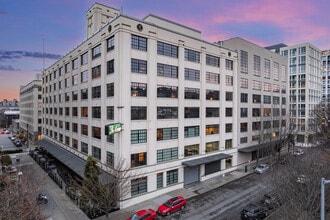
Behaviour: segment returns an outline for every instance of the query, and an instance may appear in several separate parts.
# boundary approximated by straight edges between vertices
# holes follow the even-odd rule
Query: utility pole
[[[326,184],[330,184],[330,180],[325,180],[323,177],[321,180],[321,220],[325,220],[325,192],[324,185]]]

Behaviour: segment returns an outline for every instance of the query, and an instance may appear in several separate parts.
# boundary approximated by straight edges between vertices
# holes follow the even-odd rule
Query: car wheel
[[[172,213],[169,212],[167,212],[166,215],[168,216]]]
[[[182,210],[186,207],[184,206],[185,205],[181,206],[181,210]]]

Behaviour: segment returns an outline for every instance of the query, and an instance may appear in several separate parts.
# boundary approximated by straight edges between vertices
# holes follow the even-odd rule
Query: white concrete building
[[[35,80],[32,81],[25,85],[20,87],[20,116],[19,114],[20,123],[19,121],[20,130],[25,131],[28,135],[29,140],[34,142],[38,139],[38,135],[41,135],[42,115],[42,74],[37,74]]]
[[[285,117],[286,93],[286,84],[283,78],[286,73],[286,63],[285,58],[247,42],[247,44],[261,56],[272,57],[271,62],[279,65],[270,69],[271,78],[263,79],[266,92],[254,88],[254,81],[248,82],[248,89],[240,87],[243,76],[238,70],[239,63],[237,49],[204,41],[199,31],[150,14],[142,20],[122,15],[115,9],[96,3],[87,12],[87,39],[43,72],[43,146],[56,154],[56,148],[71,156],[71,161],[61,160],[69,165],[76,157],[84,159],[90,154],[95,158],[102,169],[110,173],[123,162],[131,172],[130,190],[128,194],[122,197],[120,204],[121,208],[130,206],[197,181],[202,181],[235,170],[239,166],[254,158],[252,151],[238,153],[238,149],[256,145],[260,131],[253,130],[252,126],[259,126],[260,117],[252,117],[252,111],[260,112],[261,104],[253,104],[254,94],[270,94],[267,100],[274,99],[272,106],[275,117]],[[246,91],[249,101],[240,103],[242,91]],[[78,174],[82,175],[84,167],[72,167]],[[242,112],[244,107],[248,108],[249,114],[242,116]],[[276,131],[269,132],[264,136],[276,135]],[[241,120],[249,125],[242,125]]]
[[[313,113],[314,109],[319,108],[322,100],[322,80],[321,57],[321,50],[309,43],[299,44],[280,48],[280,53],[288,59],[290,90],[290,113],[291,123],[295,125],[296,131],[296,145],[301,146],[310,146],[315,140],[312,139],[314,133],[318,131],[319,125],[313,125]]]

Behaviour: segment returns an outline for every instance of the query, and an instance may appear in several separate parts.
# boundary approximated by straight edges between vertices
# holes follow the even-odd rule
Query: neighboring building
[[[229,172],[257,157],[252,153],[260,139],[262,118],[267,131],[263,136],[276,141],[278,128],[286,116],[287,99],[286,68],[287,62],[285,58],[242,39],[238,39],[249,58],[241,58],[238,65],[238,57],[243,52],[236,48],[232,49],[228,46],[233,39],[224,42],[224,46],[203,41],[199,31],[150,14],[142,20],[122,15],[115,9],[96,3],[86,14],[87,28],[87,39],[43,72],[42,91],[43,110],[42,129],[43,139],[40,143],[48,151],[81,176],[85,167],[73,167],[72,162],[84,159],[90,154],[95,158],[102,169],[111,174],[117,169],[131,169],[130,193],[121,198],[120,207],[124,208],[182,187],[193,182],[201,181]],[[254,72],[252,55],[261,59]],[[261,62],[268,59],[266,68]],[[124,161],[126,167],[117,167]],[[262,98],[267,101],[264,105],[260,102]]]
[[[314,115],[313,111],[320,108],[322,99],[322,86],[321,51],[315,46],[309,43],[304,43],[281,48],[279,53],[288,58],[290,90],[290,114],[291,122],[295,127],[296,140],[295,141],[297,146],[310,146],[317,140],[313,140],[313,134],[318,133],[321,126],[313,123],[314,119],[313,120]]]
[[[8,107],[6,108],[2,108],[0,111],[0,120],[1,124],[0,127],[10,129],[11,132],[14,132],[13,127],[13,121],[17,119],[19,119],[19,115],[20,113],[18,107]]]
[[[37,74],[36,79],[23,86],[20,87],[20,131],[26,131],[26,138],[33,142],[37,140],[39,135],[41,135],[42,115],[42,74]]]
[[[322,58],[321,56],[322,64],[322,101],[323,107],[325,111],[325,119],[326,117],[325,123],[328,124],[329,117],[330,113],[330,50],[324,50],[326,51],[322,51]]]
[[[2,109],[2,107],[8,108],[6,107],[10,108],[14,107],[18,107],[18,101],[16,99],[10,100],[4,99],[4,100],[0,102],[0,109]]]
[[[220,42],[223,46],[237,50],[239,59],[237,76],[234,82],[237,89],[237,120],[239,129],[237,138],[239,142],[237,146],[238,152],[239,163],[249,160],[255,160],[259,157],[268,155],[273,152],[270,148],[277,146],[271,144],[284,138],[284,134],[289,126],[288,97],[288,89],[287,58],[279,55],[271,51],[240,38],[236,37],[231,39]]]

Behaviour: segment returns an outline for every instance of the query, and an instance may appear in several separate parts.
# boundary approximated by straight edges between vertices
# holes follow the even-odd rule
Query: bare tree
[[[82,183],[79,189],[81,195],[80,200],[81,205],[83,210],[92,216],[100,213],[104,213],[107,218],[109,213],[117,209],[118,209],[118,204],[121,198],[125,197],[130,191],[130,180],[132,176],[132,171],[125,162],[125,160],[118,160],[118,162],[114,168],[111,175],[107,173],[102,173],[94,162],[94,168],[88,170],[93,170],[97,169],[99,174],[97,178],[85,178]],[[86,170],[88,165],[86,165]]]
[[[320,188],[321,184],[320,182],[322,177],[326,178],[330,178],[330,173],[328,168],[330,164],[330,157],[318,148],[309,148],[305,154],[306,155],[294,157],[290,155],[290,159],[286,165],[274,171],[271,180],[272,189],[275,191],[283,205],[280,209],[278,209],[274,215],[276,219],[298,219],[311,220],[320,218]],[[326,204],[330,204],[330,198],[328,195]],[[327,189],[327,193],[329,193],[330,189]],[[328,213],[330,207],[328,207]]]

